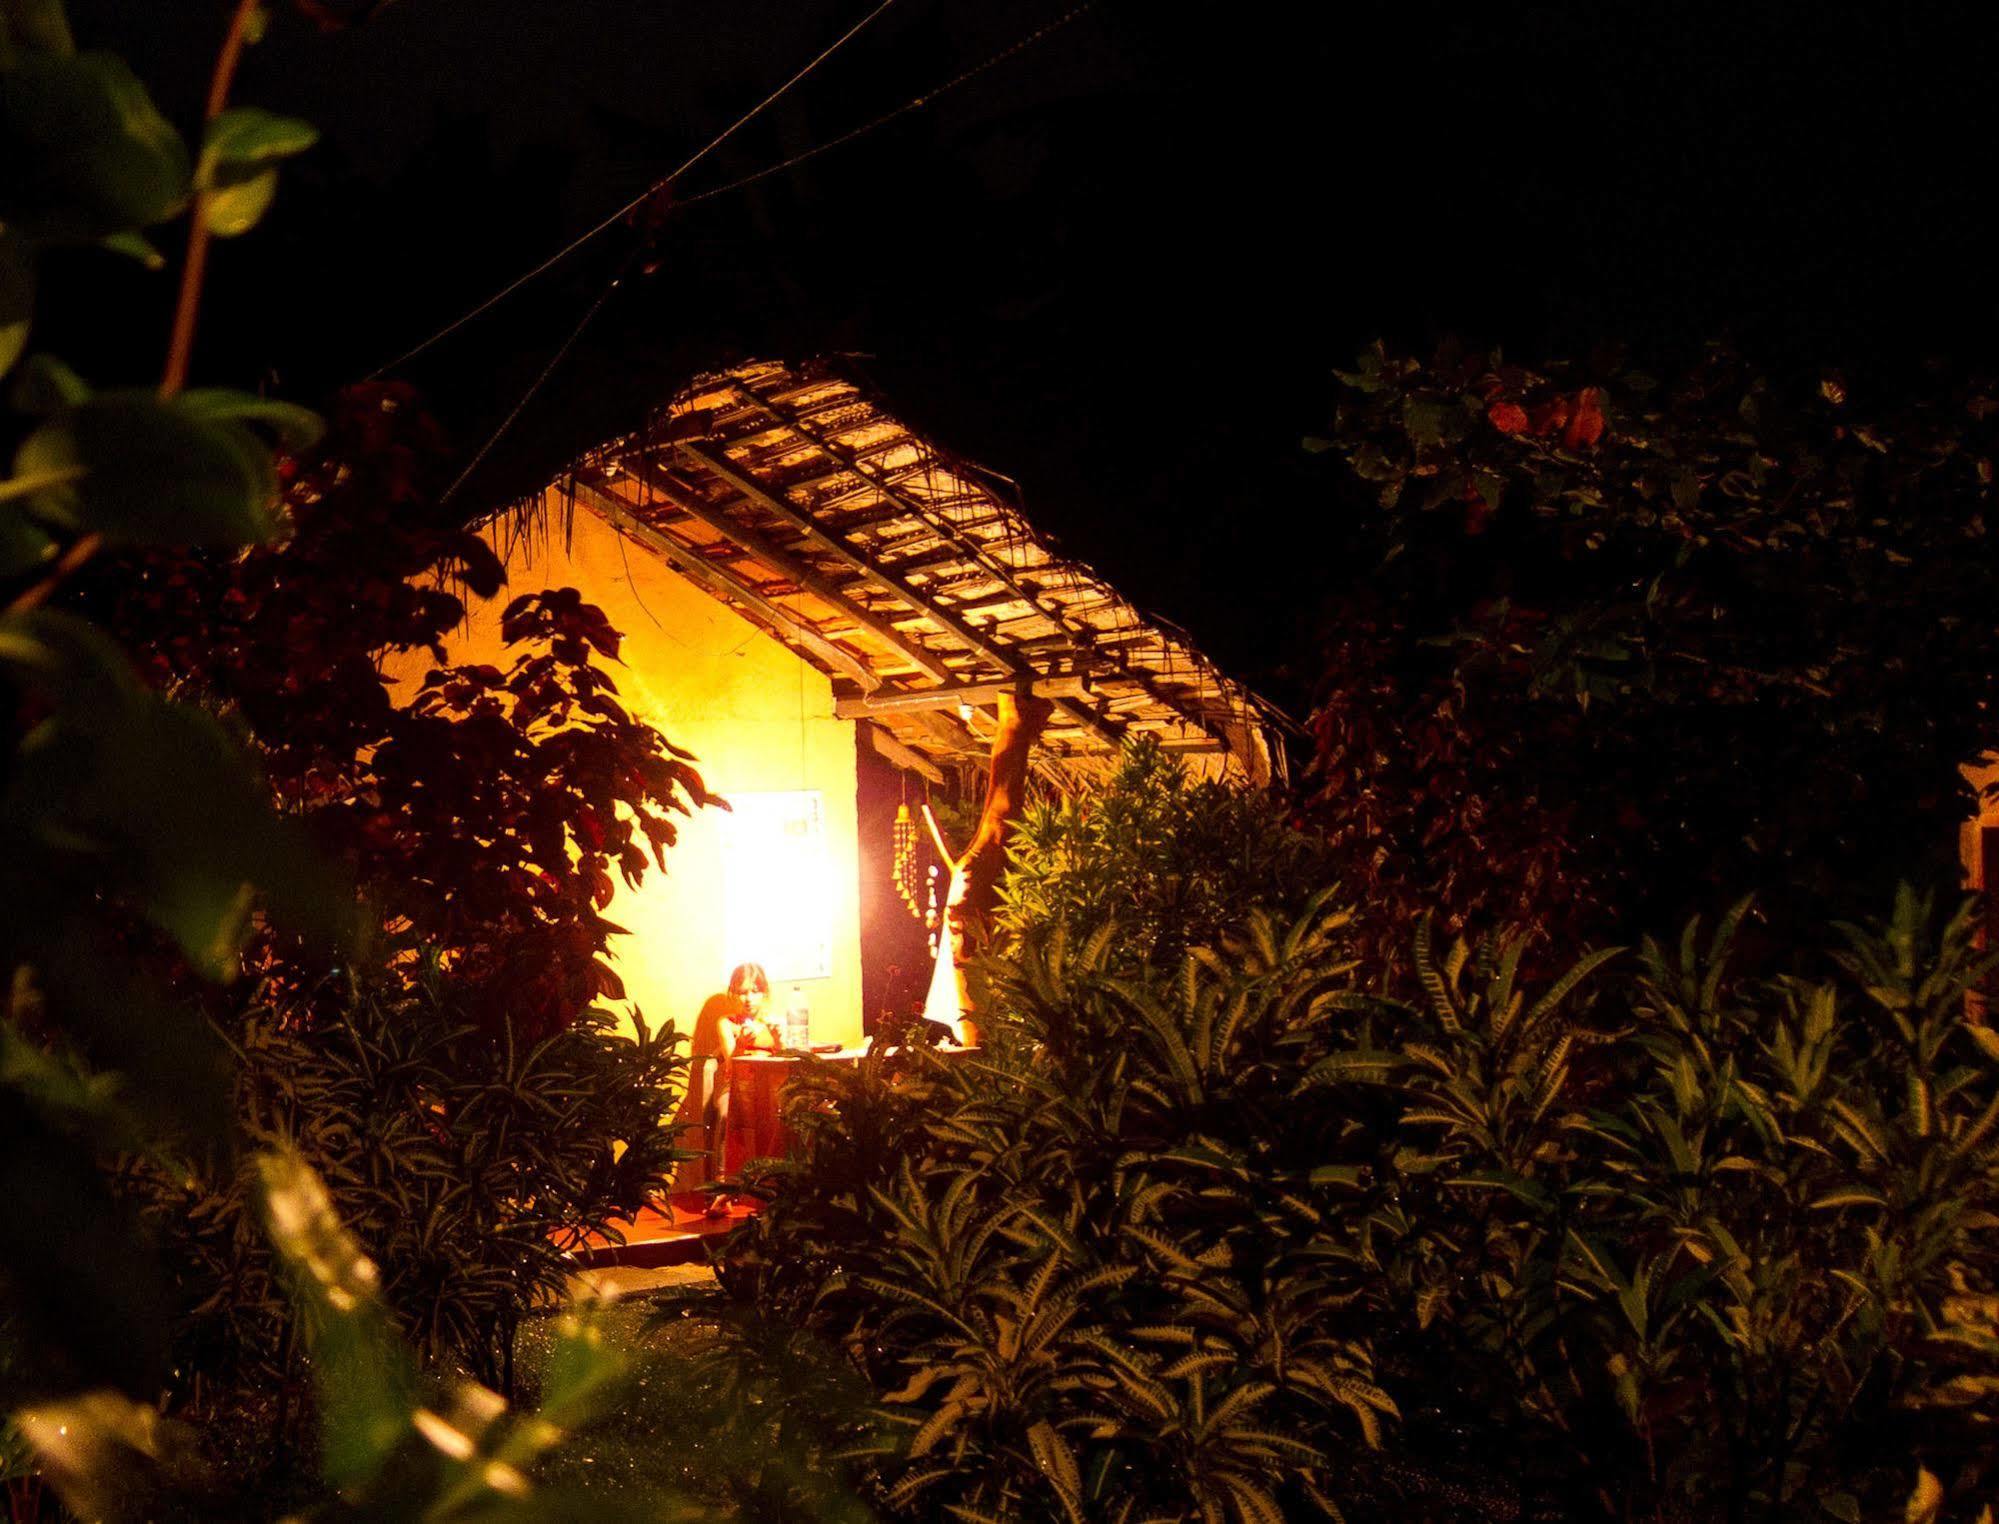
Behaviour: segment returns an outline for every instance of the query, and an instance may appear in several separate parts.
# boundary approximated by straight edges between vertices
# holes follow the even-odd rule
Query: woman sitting
[[[731,1090],[731,1061],[736,1055],[756,1051],[778,1051],[779,1043],[766,1017],[770,999],[769,981],[761,965],[746,962],[732,970],[726,991],[707,998],[697,1018],[690,1046],[697,1106],[705,1131],[708,1182],[712,1185],[724,1179]],[[707,1207],[708,1216],[726,1216],[733,1198],[718,1192]]]

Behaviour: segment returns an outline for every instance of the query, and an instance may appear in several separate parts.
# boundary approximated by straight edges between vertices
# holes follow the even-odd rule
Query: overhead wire
[[[439,498],[440,504],[450,501],[538,393],[597,315],[635,261],[637,249],[626,259],[517,402]]]
[[[371,380],[407,362],[469,323],[600,234],[675,181],[814,70],[895,2],[883,0],[869,13],[771,93],[664,178],[522,276],[421,343],[371,373]],[[978,63],[899,106],[828,141],[738,179],[683,199],[681,206],[712,199],[775,175],[848,143],[932,102],[1033,46],[1091,10],[1097,0],[1083,1]],[[634,248],[510,411],[442,494],[440,502],[449,501],[463,486],[541,390],[623,280],[643,246]]]
[[[893,5],[896,0],[880,0],[879,4],[800,69],[671,172],[554,253],[443,328],[370,374],[371,381],[411,360],[495,306],[633,212],[678,179],[794,87]]]
[[[695,204],[738,190],[799,165],[849,143],[909,113],[922,108],[1001,63],[1031,47],[1094,8],[1096,0],[1087,0],[942,84],[921,93],[901,105],[834,138],[720,186],[679,199],[679,207]]]

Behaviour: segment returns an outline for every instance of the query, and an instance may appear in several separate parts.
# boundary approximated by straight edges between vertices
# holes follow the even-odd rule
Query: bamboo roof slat
[[[1091,569],[1068,559],[1024,518],[1002,479],[956,460],[907,428],[837,358],[796,366],[760,361],[696,380],[635,435],[606,444],[571,467],[577,500],[771,631],[854,695],[840,702],[901,756],[932,767],[968,765],[981,756],[998,692],[1042,692],[1056,706],[1037,771],[1056,781],[1102,767],[1127,735],[1150,734],[1220,774],[1261,781],[1283,774],[1285,717],[1210,662],[1176,626],[1143,615]]]

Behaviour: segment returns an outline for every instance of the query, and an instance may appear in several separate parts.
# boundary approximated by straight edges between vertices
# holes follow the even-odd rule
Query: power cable
[[[828,141],[728,183],[680,199],[676,205],[685,206],[712,199],[763,180],[851,142],[911,112],[923,108],[949,92],[1034,45],[1092,9],[1097,0],[1085,1],[971,68],[891,110]]]
[[[878,5],[798,71],[678,167],[571,242],[442,329],[371,373],[367,379],[373,380],[406,363],[478,317],[557,264],[655,196],[767,109],[894,4],[896,0],[881,0]]]
[[[1031,47],[1092,9],[1097,0],[1086,0],[968,69],[893,109],[826,142],[726,184],[684,199],[681,206],[707,200],[750,185],[846,144],[928,104]],[[482,314],[574,251],[675,180],[773,102],[895,2],[886,0],[780,87],[660,182],[541,264],[422,343],[374,372],[370,380],[396,368]],[[634,249],[531,384],[439,498],[447,503],[462,487],[554,373],[627,274],[640,250]]]
[[[621,282],[635,260],[637,251],[633,251],[594,301],[519,400],[439,498],[440,505],[449,501],[463,485],[525,409],[563,360]]]

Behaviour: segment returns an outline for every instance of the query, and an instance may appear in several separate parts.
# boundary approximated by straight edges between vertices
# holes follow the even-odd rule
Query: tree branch
[[[41,606],[70,577],[92,558],[102,545],[102,536],[96,533],[87,533],[72,543],[43,579],[22,592],[0,612],[0,619],[17,617]]]
[[[175,395],[185,384],[191,358],[210,233],[207,216],[210,190],[197,188],[190,215],[190,225],[169,349],[159,393],[163,398]],[[204,120],[204,130],[224,112],[240,60],[262,0],[238,0],[211,79]],[[201,148],[197,144],[197,165]]]

